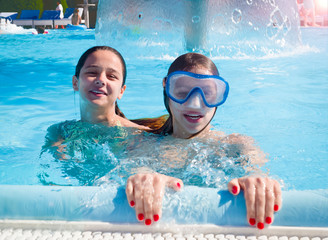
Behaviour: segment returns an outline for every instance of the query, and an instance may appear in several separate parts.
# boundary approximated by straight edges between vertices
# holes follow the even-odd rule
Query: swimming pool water
[[[269,161],[263,169],[269,169],[269,173],[282,179],[288,189],[294,188],[299,190],[328,188],[327,178],[328,162],[328,84],[327,80],[328,70],[326,61],[328,50],[328,28],[308,28],[302,30],[303,46],[297,48],[292,52],[275,56],[236,58],[214,58],[221,75],[229,82],[231,89],[227,102],[217,111],[213,124],[217,129],[230,133],[236,132],[252,136],[268,156]],[[52,124],[67,120],[79,118],[78,97],[74,95],[71,85],[71,78],[79,56],[88,48],[96,44],[93,30],[78,32],[63,30],[54,30],[46,35],[0,35],[0,63],[2,67],[0,74],[0,184],[41,184],[38,176],[41,161],[40,154],[47,128]],[[126,59],[128,68],[127,89],[119,105],[128,118],[153,117],[166,113],[162,100],[162,91],[161,82],[170,63],[176,57],[169,55],[163,58],[135,59]]]

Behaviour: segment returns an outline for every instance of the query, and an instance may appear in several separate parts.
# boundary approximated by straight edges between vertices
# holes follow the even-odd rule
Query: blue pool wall
[[[127,201],[124,188],[115,186],[99,187],[70,187],[38,186],[34,185],[28,186],[2,185],[0,188],[0,219],[43,220],[88,221],[100,221],[114,223],[137,223],[134,209],[130,207]],[[211,188],[203,188],[191,186],[186,186],[182,191],[177,193],[171,192],[167,193],[163,201],[163,215],[158,224],[164,223],[185,224],[210,224],[236,226],[248,226],[246,218],[246,211],[244,198],[241,194],[234,196],[227,191],[221,191]],[[286,226],[328,227],[328,190],[316,190],[302,191],[290,190],[292,191],[282,191],[283,205],[280,211],[275,214],[273,225]]]

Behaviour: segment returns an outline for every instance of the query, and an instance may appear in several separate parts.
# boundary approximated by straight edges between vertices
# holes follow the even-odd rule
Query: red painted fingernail
[[[255,225],[256,222],[254,218],[250,218],[249,221],[250,226],[251,225]]]
[[[266,217],[266,222],[267,224],[271,224],[272,222],[272,218],[270,217]]]
[[[153,216],[153,218],[155,222],[159,220],[159,214],[158,216],[157,214]]]
[[[132,207],[136,204],[135,203],[134,201],[131,201],[130,204]]]
[[[232,189],[232,193],[235,194],[236,194],[238,190],[237,186],[233,186]]]
[[[178,189],[179,188],[181,188],[181,186],[179,182],[177,184]]]
[[[144,216],[141,212],[138,216],[138,220],[141,221],[144,219]]]
[[[279,210],[279,206],[277,205],[278,204],[274,205],[274,211],[278,211]]]
[[[259,229],[263,229],[264,228],[264,224],[260,222],[257,224],[257,228]]]
[[[151,225],[151,219],[146,219],[145,222],[146,225]]]

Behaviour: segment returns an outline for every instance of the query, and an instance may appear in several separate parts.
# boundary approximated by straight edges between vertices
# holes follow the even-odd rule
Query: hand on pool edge
[[[253,226],[256,225],[258,229],[264,229],[264,223],[268,224],[272,224],[274,219],[274,212],[279,211],[282,205],[281,193],[281,189],[280,184],[276,180],[264,177],[260,177],[250,176],[231,180],[228,184],[228,188],[230,192],[234,195],[238,195],[240,193],[240,189],[244,191],[244,196],[246,204],[247,212],[247,219],[249,224]]]
[[[161,218],[162,214],[162,201],[165,191],[166,186],[178,191],[182,189],[184,183],[180,179],[156,173],[140,173],[129,177],[127,181],[126,190],[127,199],[131,207],[135,207],[136,215],[138,221],[143,222],[147,225],[151,225],[152,221],[157,222]]]

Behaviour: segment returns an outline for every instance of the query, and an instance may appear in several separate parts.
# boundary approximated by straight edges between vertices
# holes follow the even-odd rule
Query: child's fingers
[[[240,178],[242,179],[238,179],[241,187],[244,191],[244,196],[246,204],[247,214],[247,219],[249,224],[251,225],[255,225],[256,223],[256,207],[255,209],[256,200],[255,195],[256,197],[256,188],[252,179],[246,178]]]
[[[280,210],[282,206],[282,202],[281,189],[280,185],[275,179],[274,182],[273,190],[275,198],[274,203],[274,211],[276,212]]]
[[[142,181],[141,180],[142,176],[138,174],[139,175],[135,175],[135,177],[133,181],[134,191],[135,206],[136,216],[139,221],[143,221],[144,219],[144,205],[143,198],[144,198]]]
[[[127,182],[126,189],[126,193],[129,204],[133,207],[134,206],[136,212],[136,216],[139,221],[145,221],[145,225],[149,225],[159,220],[162,215],[162,201],[164,194],[166,185],[178,192],[183,186],[183,182],[179,179],[160,174],[154,173],[149,174],[137,174],[129,178]]]
[[[153,185],[153,180],[152,176],[147,176],[147,180],[145,181],[149,184],[145,184],[144,188],[143,189],[143,207],[144,211],[145,223],[147,225],[151,225],[153,217],[153,196],[154,192]]]
[[[162,181],[162,178],[166,176],[163,175],[158,175],[154,176],[154,189],[153,208],[153,220],[156,222],[161,218],[162,214],[162,200],[164,195],[165,189],[165,181]]]
[[[265,210],[265,222],[266,224],[270,224],[273,222],[274,216],[274,203],[275,199],[274,188],[273,183],[270,181],[267,182],[265,197],[266,195]]]
[[[135,204],[133,193],[133,185],[130,177],[127,182],[126,189],[126,194],[128,202],[132,208],[133,206],[134,208]]]
[[[228,189],[230,193],[234,195],[238,195],[240,191],[240,186],[238,180],[239,179],[232,179],[228,184]]]
[[[255,184],[256,191],[255,189],[256,195],[255,200],[256,206],[255,208],[256,212],[256,216],[257,228],[262,229],[264,228],[264,218],[265,214],[266,198],[266,187],[267,187],[265,182],[263,179],[257,178],[256,181],[256,186]]]
[[[184,185],[182,180],[180,179],[168,176],[165,177],[167,177],[166,182],[166,186],[167,186],[175,190],[176,191],[180,191],[183,187]]]

